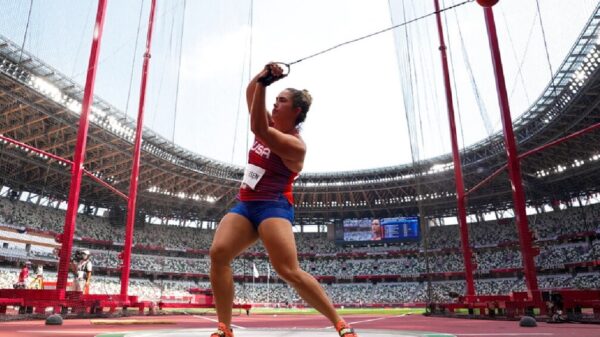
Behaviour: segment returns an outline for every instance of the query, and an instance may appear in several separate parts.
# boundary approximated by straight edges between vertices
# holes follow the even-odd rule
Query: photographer
[[[89,286],[91,278],[92,272],[92,263],[90,259],[90,253],[88,249],[84,250],[80,250],[76,251],[72,264],[73,272],[76,278],[74,282],[74,291],[82,291],[85,295],[89,294]]]

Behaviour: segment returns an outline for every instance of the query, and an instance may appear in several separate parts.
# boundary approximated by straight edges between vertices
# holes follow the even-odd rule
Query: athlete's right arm
[[[262,76],[266,75],[266,68],[265,68],[254,77],[249,83],[247,87],[246,94],[247,103],[248,109],[249,114],[252,108],[252,103],[254,98],[254,94],[256,89],[258,79]],[[265,114],[269,113],[266,108],[266,106],[264,106]]]

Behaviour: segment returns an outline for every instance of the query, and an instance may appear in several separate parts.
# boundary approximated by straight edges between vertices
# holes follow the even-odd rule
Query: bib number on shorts
[[[266,170],[258,166],[251,164],[247,164],[242,182],[244,186],[245,185],[249,187],[254,190],[256,186],[260,180],[263,176]]]

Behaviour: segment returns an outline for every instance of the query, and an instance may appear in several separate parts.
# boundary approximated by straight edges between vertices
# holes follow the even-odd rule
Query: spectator
[[[12,286],[16,289],[26,289],[27,287],[27,283],[29,275],[29,273],[28,262],[21,262],[20,265],[21,268],[19,273],[17,282],[16,283]]]

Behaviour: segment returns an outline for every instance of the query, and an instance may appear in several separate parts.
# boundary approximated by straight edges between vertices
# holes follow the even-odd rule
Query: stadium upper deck
[[[382,217],[416,213],[417,200],[421,200],[429,216],[453,215],[456,208],[451,158],[449,154],[417,163],[357,171],[303,174],[295,185],[297,217],[307,219],[315,218]],[[0,134],[58,156],[70,159],[75,145],[83,88],[27,52],[21,53],[20,46],[0,36]],[[244,168],[216,161],[187,151],[147,129],[144,133],[139,184],[138,209],[150,215],[168,215],[185,219],[216,220],[232,205]],[[536,102],[514,122],[520,154],[599,122],[600,86],[598,35],[600,24],[600,9],[596,8],[595,12],[551,82]],[[599,132],[593,131],[522,160],[523,177],[529,205],[540,205],[556,200],[566,200],[578,195],[599,191]],[[129,185],[134,122],[101,98],[96,98],[92,112],[85,168],[125,194]],[[70,174],[69,166],[45,156],[40,156],[20,146],[0,141],[0,183],[17,191],[28,191],[66,201]],[[464,150],[462,154],[465,185],[471,188],[504,164],[506,160],[502,135],[497,134]],[[470,196],[468,203],[471,213],[507,208],[512,203],[510,183],[505,172]],[[111,207],[122,202],[117,195],[88,177],[82,182],[81,203],[105,207]],[[419,175],[421,195],[417,197],[416,180]]]

